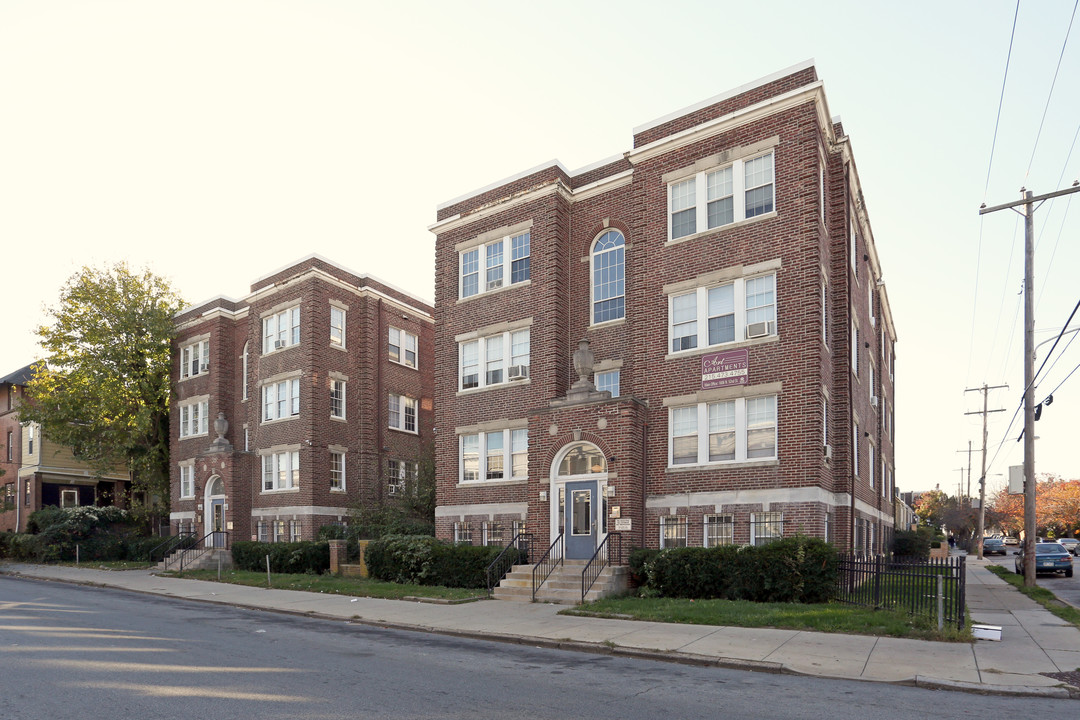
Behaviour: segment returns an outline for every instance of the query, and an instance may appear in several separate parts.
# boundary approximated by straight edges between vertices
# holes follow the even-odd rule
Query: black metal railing
[[[962,628],[964,624],[966,585],[964,556],[957,556],[945,558],[877,557],[858,557],[851,555],[840,555],[838,579],[835,596],[838,601],[877,609],[888,608],[937,619],[939,615],[939,578],[941,578],[941,624],[950,623]]]
[[[610,533],[602,541],[582,572],[581,593],[581,602],[584,603],[588,592],[592,587],[604,569],[610,565],[622,565],[622,548],[621,533]]]
[[[547,579],[557,566],[562,565],[564,558],[564,536],[561,531],[549,548],[533,567],[532,576],[532,599],[535,603],[537,590]]]
[[[147,560],[150,562],[158,562],[164,559],[174,552],[182,547],[190,547],[194,545],[195,541],[195,536],[193,531],[183,530],[176,535],[172,535],[167,537],[147,553]]]
[[[228,533],[224,531],[212,531],[202,538],[194,546],[181,549],[165,559],[165,570],[176,570],[182,573],[185,567],[189,567],[200,558],[209,552],[216,549],[223,549],[228,547]]]
[[[516,564],[529,564],[529,549],[532,545],[533,537],[532,533],[522,533],[517,534],[486,569],[487,589],[489,596],[493,589],[505,576],[510,569]]]

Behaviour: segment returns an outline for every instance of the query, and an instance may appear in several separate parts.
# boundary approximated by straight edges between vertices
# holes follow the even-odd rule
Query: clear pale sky
[[[556,157],[571,170],[630,149],[632,127],[810,58],[815,59],[833,113],[840,116],[852,141],[897,329],[897,484],[904,491],[940,487],[955,494],[969,439],[978,450],[980,396],[964,388],[1009,383],[1009,389],[991,393],[990,415],[991,489],[1021,460],[1020,416],[1002,445],[1022,392],[1023,221],[1011,210],[980,218],[977,207],[1012,201],[1024,185],[1038,194],[1068,186],[1080,173],[1080,147],[1066,163],[1080,120],[1080,26],[1072,30],[1039,139],[1035,140],[1075,3],[1064,0],[1022,2],[988,185],[994,129],[1016,4],[1012,2],[580,2],[442,2],[374,3],[321,0],[111,0],[0,0],[0,241],[4,304],[0,376],[39,358],[35,332],[66,279],[83,267],[124,260],[167,277],[188,301],[247,294],[252,280],[315,251],[355,271],[369,273],[432,300],[435,205]],[[1036,213],[1036,341],[1054,337],[1080,298],[1080,198],[1047,203]],[[1037,401],[1064,381],[1037,425],[1036,470],[1080,479],[1080,372],[1064,380],[1080,362],[1080,341],[1065,351],[1036,390]]]

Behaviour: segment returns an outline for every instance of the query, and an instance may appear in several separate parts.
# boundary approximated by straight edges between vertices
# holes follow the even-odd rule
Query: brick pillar
[[[331,574],[335,575],[339,574],[341,559],[345,556],[346,540],[337,540],[329,539],[330,563],[330,570]]]

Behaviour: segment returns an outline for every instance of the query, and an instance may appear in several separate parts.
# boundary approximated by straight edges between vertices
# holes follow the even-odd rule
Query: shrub
[[[798,536],[755,547],[722,546],[710,548],[676,548],[657,551],[651,556],[641,553],[631,555],[631,563],[639,562],[647,591],[666,597],[739,599],[760,602],[825,602],[831,595],[837,579],[838,558],[834,548],[822,540]]]
[[[266,557],[270,556],[270,571],[275,573],[312,574],[320,574],[329,570],[330,564],[328,543],[324,541],[312,541],[271,543],[247,541],[233,542],[231,554],[238,569],[266,572]]]
[[[370,576],[391,582],[428,585],[443,585],[451,587],[486,588],[486,568],[499,554],[503,548],[495,546],[453,545],[428,536],[388,535],[371,541],[367,547],[365,557]]]
[[[898,531],[894,533],[890,546],[890,551],[894,556],[903,557],[928,558],[931,545],[929,538],[924,532],[910,531]]]
[[[128,510],[109,506],[105,507],[85,506],[66,508],[48,506],[31,514],[27,521],[28,536],[34,539],[17,541],[14,551],[20,559],[38,562],[49,562],[79,560],[118,560],[127,559],[127,540],[137,532]]]

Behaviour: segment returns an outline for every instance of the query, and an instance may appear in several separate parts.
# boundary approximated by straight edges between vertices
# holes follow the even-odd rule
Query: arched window
[[[568,450],[559,464],[557,473],[559,477],[599,473],[607,473],[607,460],[601,450],[590,443],[581,443]]]
[[[625,242],[622,233],[616,230],[608,230],[595,241],[591,255],[592,283],[592,323],[596,324],[623,318],[625,314],[624,249]]]
[[[215,476],[209,480],[208,485],[207,495],[212,496],[219,496],[225,494],[223,482],[220,476]]]

